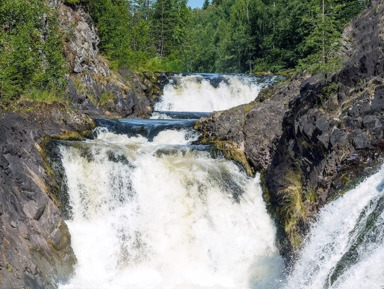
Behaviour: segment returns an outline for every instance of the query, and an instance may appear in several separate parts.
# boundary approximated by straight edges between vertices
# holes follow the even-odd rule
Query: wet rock
[[[281,136],[283,129],[283,118],[285,114],[289,109],[289,102],[299,93],[301,80],[308,78],[307,76],[303,76],[288,84],[283,84],[271,90],[265,90],[270,95],[261,94],[254,102],[231,109],[227,111],[213,113],[210,117],[203,118],[196,123],[195,128],[203,132],[203,142],[208,143],[214,143],[218,140],[233,141],[239,144],[239,148],[246,154],[248,160],[256,170],[261,170],[265,169],[273,156],[275,141]]]

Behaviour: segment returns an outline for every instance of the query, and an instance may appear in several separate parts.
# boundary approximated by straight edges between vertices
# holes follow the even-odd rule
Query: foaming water
[[[258,178],[250,179],[232,162],[222,159],[213,159],[205,152],[178,154],[155,154],[158,149],[169,144],[188,144],[195,138],[188,135],[189,131],[163,131],[150,142],[144,137],[130,137],[111,133],[104,129],[99,129],[97,139],[75,146],[61,145],[62,162],[65,170],[73,218],[67,222],[72,236],[72,243],[78,262],[75,275],[68,285],[60,285],[60,289],[76,289],[183,288],[274,288],[282,270],[282,260],[275,246],[275,228],[266,210]]]
[[[266,210],[258,177],[250,179],[234,163],[218,157],[218,153],[208,146],[194,144],[201,135],[192,129],[196,119],[209,115],[205,112],[224,109],[252,101],[267,82],[260,83],[251,77],[239,76],[196,75],[174,77],[173,82],[165,87],[164,94],[151,120],[135,119],[96,119],[95,139],[82,142],[61,142],[60,149],[65,176],[71,216],[67,223],[72,237],[72,245],[78,261],[75,273],[69,284],[59,286],[60,289],[267,289],[281,288],[318,289],[328,288],[353,289],[363,288],[384,289],[384,168],[322,209],[313,225],[297,260],[288,276],[283,277],[282,272],[287,270],[275,245],[275,227]]]
[[[316,223],[313,227],[300,254],[300,257],[288,279],[285,288],[346,288],[350,289],[365,288],[375,288],[380,289],[384,288],[384,176],[384,167],[379,172],[368,178],[354,189],[348,192],[343,196],[329,204],[321,210]]]
[[[211,76],[207,78],[200,75],[190,75],[188,76],[174,76],[171,80],[169,84],[165,86],[163,94],[160,101],[155,105],[155,109],[159,111],[191,111],[208,112],[224,110],[229,108],[248,103],[256,99],[261,89],[271,83],[273,78],[262,80],[254,76],[244,75],[223,75]]]

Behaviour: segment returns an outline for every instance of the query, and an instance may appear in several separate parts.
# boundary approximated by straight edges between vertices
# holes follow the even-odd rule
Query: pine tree
[[[210,3],[210,1],[209,0],[205,0],[203,5],[202,9],[205,10],[209,7]]]

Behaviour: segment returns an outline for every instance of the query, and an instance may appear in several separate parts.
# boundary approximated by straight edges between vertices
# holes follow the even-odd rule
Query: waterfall
[[[78,261],[75,273],[69,284],[61,284],[59,289],[75,289],[184,288],[277,288],[283,269],[283,261],[275,245],[275,227],[267,212],[258,178],[249,178],[239,166],[225,159],[210,146],[193,144],[200,136],[193,128],[196,119],[208,113],[186,112],[187,108],[192,110],[209,111],[215,108],[204,103],[205,109],[175,102],[171,107],[184,112],[174,112],[169,109],[156,113],[149,120],[137,119],[124,119],[118,120],[98,119],[94,139],[81,142],[60,141],[59,146],[65,175],[71,218],[67,222],[72,238],[72,246]],[[218,101],[221,92],[227,90],[225,97],[232,98],[231,105],[241,104],[245,99],[232,93],[239,89],[245,91],[245,81],[237,88],[230,87],[232,82],[241,83],[240,76],[229,76],[218,80],[214,88],[212,75],[210,79],[201,78],[198,85],[211,86],[209,94],[216,94],[216,100],[211,95],[209,101]],[[187,96],[202,99],[201,91],[190,91],[197,76],[189,76],[178,80]],[[249,84],[247,97],[254,99],[261,85]],[[203,101],[195,99],[196,103]]]
[[[200,135],[192,129],[196,120],[214,110],[223,109],[254,100],[261,88],[274,79],[260,79],[237,75],[189,75],[173,77],[166,87],[151,119],[97,119],[93,138],[85,141],[58,141],[69,204],[70,217],[67,222],[72,238],[72,246],[78,261],[74,275],[68,284],[60,284],[59,289],[177,289],[207,288],[216,289],[341,288],[384,288],[384,181],[384,167],[354,188],[322,208],[312,226],[295,263],[286,268],[276,246],[276,229],[263,201],[259,177],[249,178],[238,165],[225,159],[212,146],[195,144]]]
[[[293,270],[288,278],[285,288],[293,289],[308,288],[320,289],[325,288],[339,288],[352,289],[363,288],[380,289],[384,288],[384,166],[379,172],[368,178],[355,188],[323,208],[319,214],[317,222],[313,226],[309,235],[306,240],[298,261],[295,265]]]
[[[166,86],[159,102],[155,106],[156,111],[189,111],[208,112],[224,110],[243,104],[246,104],[254,100],[262,88],[271,84],[275,81],[275,77],[258,77],[247,75],[226,75],[206,74],[203,75],[174,76]]]
[[[258,178],[250,179],[233,163],[222,158],[213,159],[207,151],[197,151],[187,147],[195,136],[184,131],[163,130],[151,143],[144,137],[130,137],[109,132],[105,129],[99,129],[97,138],[77,145],[67,143],[60,146],[63,164],[66,172],[72,217],[68,224],[72,237],[72,245],[78,260],[76,274],[70,283],[60,288],[248,288],[252,286],[269,287],[282,269],[282,262],[275,245],[275,230],[264,204]],[[174,145],[178,146],[177,150],[168,149]]]

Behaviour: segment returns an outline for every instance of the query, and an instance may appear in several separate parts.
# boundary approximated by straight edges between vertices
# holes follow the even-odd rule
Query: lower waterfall
[[[163,131],[150,142],[144,137],[131,137],[111,133],[104,129],[99,129],[95,140],[78,143],[67,143],[60,146],[63,165],[65,169],[72,216],[68,224],[72,237],[72,245],[78,260],[76,273],[69,285],[62,285],[60,289],[101,288],[106,289],[143,288],[273,288],[283,268],[283,263],[275,244],[275,228],[264,204],[258,178],[250,179],[233,163],[222,158],[212,159],[210,152],[188,146],[197,136],[187,131]]]

